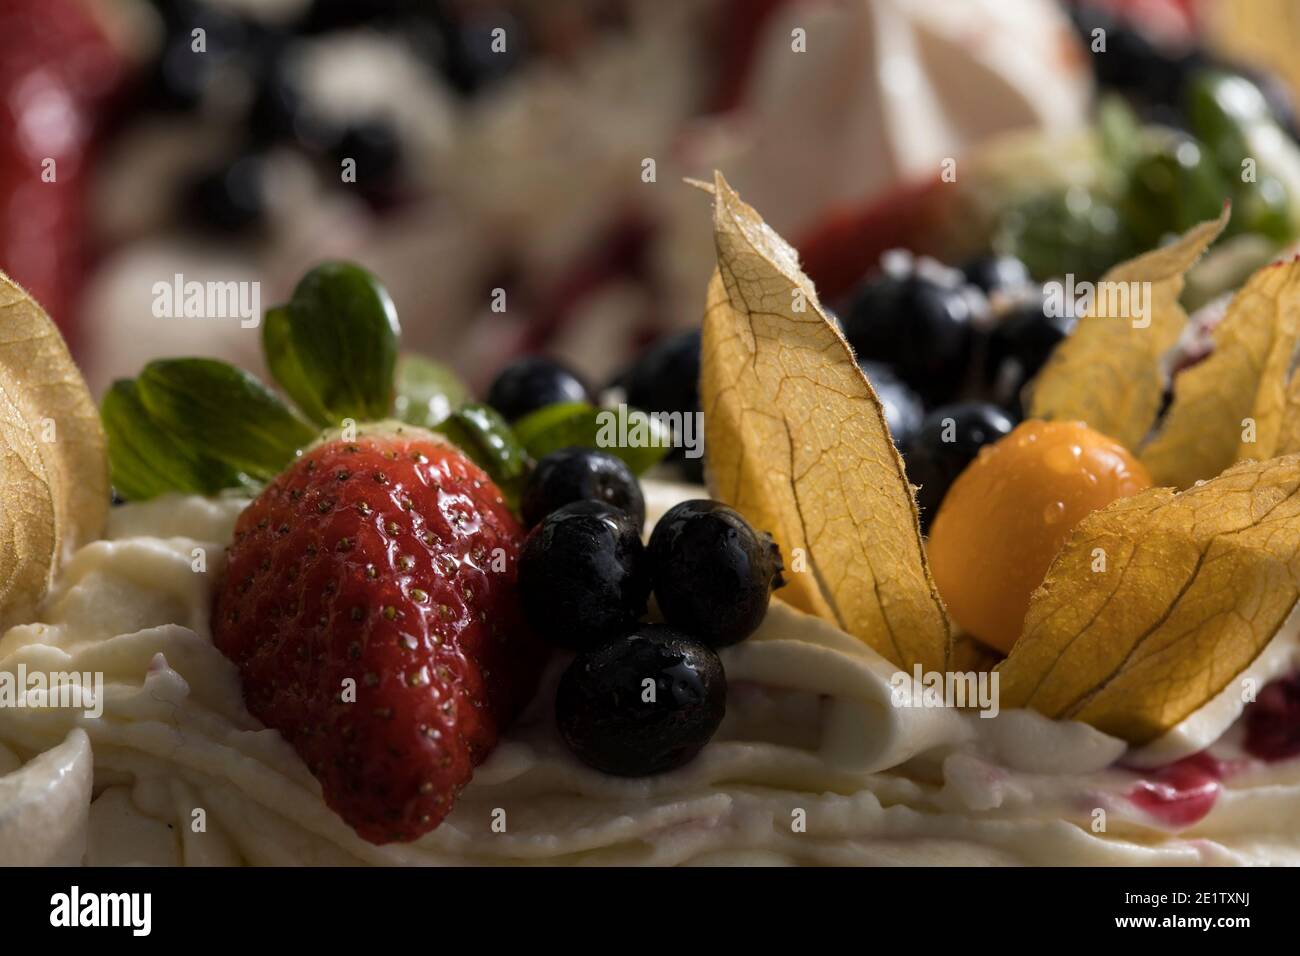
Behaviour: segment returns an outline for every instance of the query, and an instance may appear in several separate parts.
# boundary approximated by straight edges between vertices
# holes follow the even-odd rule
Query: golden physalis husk
[[[814,288],[799,267],[796,254],[717,174],[713,190],[717,268],[710,283],[703,327],[701,390],[705,420],[710,492],[776,538],[786,562],[788,583],[778,596],[854,635],[900,667],[944,670],[950,653],[949,625],[925,561],[913,494],[886,426],[879,400],[858,367],[844,338],[821,310]]]
[[[1054,718],[1080,720],[1137,745],[1148,742],[1179,723],[1226,688],[1254,660],[1292,613],[1300,586],[1300,456],[1288,456],[1263,462],[1247,461],[1182,493],[1159,487],[1119,501],[1085,518],[1072,534],[1031,600],[1022,636],[999,668],[1002,708],[1028,707]]]
[[[1218,474],[1237,460],[1270,458],[1282,451],[1287,400],[1287,387],[1300,331],[1300,262],[1292,261],[1267,266],[1257,271],[1231,301],[1226,315],[1213,334],[1214,347],[1209,357],[1176,376],[1173,401],[1158,432],[1139,456],[1156,483],[1183,487]]]
[[[1300,454],[1300,368],[1292,372],[1290,384],[1287,391],[1281,434],[1278,444],[1278,454]]]
[[[1056,350],[1030,388],[1028,408],[1032,418],[1082,421],[1136,451],[1157,419],[1168,378],[1163,362],[1186,328],[1188,317],[1178,300],[1184,286],[1184,275],[1226,226],[1230,211],[1225,207],[1221,218],[1196,225],[1176,242],[1113,267],[1100,281],[1090,309]]]
[[[96,406],[58,330],[39,305],[0,272],[0,468],[0,622],[20,620],[35,609],[60,561],[74,548],[100,534],[110,501],[104,438]]]

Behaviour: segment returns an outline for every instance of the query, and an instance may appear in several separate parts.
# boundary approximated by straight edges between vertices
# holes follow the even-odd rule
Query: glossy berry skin
[[[528,356],[511,362],[501,370],[491,384],[485,401],[509,421],[513,422],[533,411],[551,404],[566,402],[590,402],[591,397],[585,384],[575,373],[559,362],[540,356]]]
[[[1001,439],[1012,431],[1015,422],[997,405],[983,402],[963,402],[937,408],[926,417],[905,451],[906,468],[909,481],[918,486],[917,497],[922,529],[927,531],[944,497],[955,480],[977,456],[980,449]]]
[[[655,599],[666,621],[716,648],[742,641],[756,630],[766,615],[772,591],[784,585],[781,552],[769,535],[756,532],[739,513],[718,501],[697,499],[679,503],[664,514],[651,534],[648,550]]]
[[[1050,314],[1042,299],[1020,305],[1008,312],[989,335],[985,355],[984,376],[999,402],[1009,408],[1020,409],[1021,394],[1026,384],[1036,376],[1059,343],[1069,335],[1075,323],[1074,317]]]
[[[881,271],[869,277],[857,287],[847,305],[839,311],[839,326],[860,361],[875,360],[890,365],[890,353],[894,346],[889,337],[899,327],[906,304],[911,282],[910,276]]]
[[[963,266],[962,271],[966,281],[987,294],[1002,292],[1012,293],[1026,287],[1031,283],[1031,277],[1027,268],[1021,260],[1013,256],[989,255],[974,259]]]
[[[240,516],[213,612],[213,643],[236,664],[249,713],[284,736],[319,780],[326,803],[365,839],[374,843],[412,840],[437,826],[505,726],[531,697],[547,649],[523,623],[515,580],[522,532],[492,481],[453,446],[422,430],[408,428],[319,445],[296,460]]]
[[[1151,486],[1146,469],[1120,444],[1078,422],[1045,422],[1031,419],[982,452],[952,485],[931,526],[927,549],[936,585],[954,620],[966,632],[1006,654],[1020,636],[1031,593],[1041,584],[1050,564],[1076,525],[1088,514]]]
[[[973,339],[971,306],[961,289],[920,276],[901,277],[883,274],[865,283],[842,319],[843,331],[859,359],[885,362],[930,405],[944,401],[958,393],[965,379]]]
[[[888,366],[872,361],[861,361],[859,365],[880,400],[886,421],[895,445],[901,449],[906,447],[920,426],[924,416],[923,405],[918,395],[900,380]]]
[[[579,759],[603,773],[631,777],[662,773],[684,765],[694,758],[713,736],[726,713],[726,678],[721,660],[709,646],[665,625],[643,625],[633,633],[578,655],[561,678],[556,697],[556,719],[561,736]],[[647,681],[653,681],[653,694],[648,693]]]
[[[602,502],[629,514],[639,532],[645,522],[645,502],[639,483],[628,466],[617,457],[595,449],[571,447],[552,452],[540,459],[529,476],[522,495],[521,508],[525,526],[532,528],[552,512],[569,503],[586,500]]]
[[[634,517],[603,502],[581,501],[565,505],[547,516],[528,534],[520,558],[520,586],[524,612],[536,631],[555,646],[579,649],[589,647],[627,633],[644,613],[650,590],[650,578],[638,522]]]

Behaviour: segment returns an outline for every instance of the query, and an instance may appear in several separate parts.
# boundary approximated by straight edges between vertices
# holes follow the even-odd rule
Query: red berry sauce
[[[1253,704],[1247,708],[1245,715],[1246,734],[1243,746],[1249,754],[1263,760],[1273,762],[1300,756],[1300,674],[1268,684]]]
[[[1222,790],[1222,781],[1235,767],[1234,763],[1220,760],[1203,751],[1163,767],[1143,773],[1143,778],[1126,794],[1131,802],[1171,829],[1181,829],[1195,824],[1209,813]],[[1274,762],[1300,757],[1300,673],[1267,685],[1253,704],[1244,712],[1245,734],[1242,746],[1249,755],[1263,761]]]
[[[1204,752],[1200,752],[1145,774],[1144,778],[1128,793],[1128,800],[1171,829],[1182,829],[1197,823],[1210,812],[1222,789],[1221,782],[1230,766]]]

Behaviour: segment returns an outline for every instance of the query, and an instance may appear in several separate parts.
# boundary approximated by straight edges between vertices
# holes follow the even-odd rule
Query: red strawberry
[[[544,654],[543,644],[526,629],[517,603],[516,560],[523,533],[492,481],[452,445],[422,430],[403,426],[321,445],[300,456],[240,517],[213,617],[214,643],[239,666],[246,703],[252,715],[284,734],[322,784],[325,799],[363,838],[375,843],[414,839],[438,825],[506,725],[532,695]]]

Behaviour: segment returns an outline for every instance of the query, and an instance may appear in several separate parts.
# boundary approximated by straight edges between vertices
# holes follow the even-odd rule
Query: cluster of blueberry
[[[1024,264],[1011,256],[982,256],[957,270],[901,251],[885,255],[881,269],[861,284],[836,319],[881,402],[891,434],[904,457],[911,482],[921,487],[918,495],[923,529],[929,524],[949,486],[983,447],[1008,434],[1022,416],[1020,393],[1072,327],[1074,319],[1048,307],[1041,287],[1033,282]],[[701,333],[698,328],[673,334],[652,345],[610,382],[633,406],[650,411],[698,413]],[[508,364],[491,384],[486,401],[511,421],[547,404],[593,400],[590,388],[566,366],[541,356],[529,356]],[[687,459],[678,454],[668,460],[690,481],[702,481],[701,459]]]
[[[648,347],[607,384],[607,390],[615,390],[632,407],[650,412],[693,414],[700,412],[699,392],[701,333],[699,327],[667,335]],[[567,365],[544,356],[528,355],[511,362],[499,371],[488,389],[486,401],[509,422],[517,421],[529,413],[549,405],[574,402],[594,403],[596,399],[587,383]],[[675,443],[665,461],[685,479],[697,483],[703,482],[702,458],[687,458],[679,443]]]
[[[716,649],[743,640],[756,630],[766,615],[772,590],[783,585],[781,553],[769,535],[757,533],[735,510],[707,498],[682,502],[663,514],[645,546],[642,540],[646,504],[636,478],[621,460],[595,449],[567,448],[539,460],[523,493],[523,515],[532,528],[524,544],[519,563],[520,592],[527,620],[551,644],[578,652],[561,679],[556,696],[556,719],[562,737],[581,760],[606,773],[636,776],[667,771],[690,761],[715,733],[725,713],[727,680]],[[652,591],[665,624],[643,623]]]
[[[386,202],[402,172],[403,152],[400,134],[387,119],[377,116],[358,117],[342,125],[324,122],[294,78],[290,65],[307,40],[336,31],[366,27],[393,35],[422,57],[450,89],[468,96],[496,81],[516,66],[527,43],[508,12],[485,5],[476,17],[443,0],[314,0],[296,20],[275,23],[238,16],[228,9],[198,0],[157,0],[165,35],[146,85],[145,108],[190,111],[202,106],[212,89],[241,74],[253,91],[240,122],[246,135],[236,151],[194,177],[184,196],[184,208],[194,225],[225,233],[249,232],[263,222],[267,150],[278,144],[291,144],[316,157],[352,158],[366,174],[356,182],[368,199]],[[509,25],[511,40],[503,53],[491,53],[490,26]],[[195,35],[202,30],[203,53],[195,54]]]
[[[949,486],[982,448],[1009,433],[1021,416],[1020,393],[1069,331],[1074,321],[1047,308],[1041,288],[1034,285],[1023,263],[1007,256],[982,257],[957,270],[899,252],[885,256],[881,270],[861,284],[840,317],[840,327],[881,400],[890,431],[906,462],[910,482],[921,487],[918,496],[923,527],[927,528]]]

